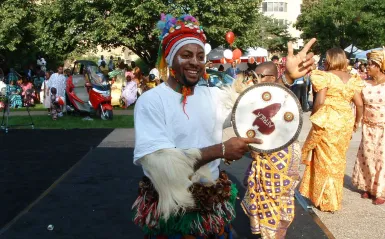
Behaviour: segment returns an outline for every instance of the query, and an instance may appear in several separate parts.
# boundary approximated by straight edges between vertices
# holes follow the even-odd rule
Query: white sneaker
[[[63,117],[63,113],[61,111],[59,114],[58,112],[58,117]]]

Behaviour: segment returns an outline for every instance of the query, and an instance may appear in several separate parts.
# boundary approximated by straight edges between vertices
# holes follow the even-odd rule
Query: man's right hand
[[[264,142],[260,139],[252,138],[242,138],[235,137],[231,138],[225,142],[224,141],[225,149],[224,159],[231,161],[238,160],[243,157],[244,154],[250,150],[248,144],[261,144]]]

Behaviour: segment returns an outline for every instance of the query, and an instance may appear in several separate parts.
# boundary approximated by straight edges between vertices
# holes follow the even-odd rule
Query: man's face
[[[255,70],[255,72],[258,76],[258,83],[263,83],[267,82],[272,83],[276,81],[276,78],[273,72],[271,72],[268,68],[262,67],[257,67]]]
[[[210,69],[213,68],[213,63],[210,63],[209,66]]]
[[[234,61],[232,64],[233,69],[234,68],[236,67],[236,63]]]
[[[277,65],[279,64],[279,60],[278,59],[274,59],[273,62],[276,66]]]
[[[205,56],[204,49],[200,46],[196,44],[187,44],[180,48],[174,58],[173,61],[172,67],[175,72],[175,78],[183,84],[187,86],[194,86],[198,83],[199,79],[203,76],[205,67]]]
[[[58,69],[58,73],[61,74],[63,74],[63,67],[59,67]]]

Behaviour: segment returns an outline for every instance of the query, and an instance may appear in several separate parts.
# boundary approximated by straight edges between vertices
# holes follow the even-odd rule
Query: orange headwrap
[[[385,49],[381,49],[383,50],[374,50],[369,53],[367,53],[367,58],[374,62],[380,66],[381,71],[385,72]]]

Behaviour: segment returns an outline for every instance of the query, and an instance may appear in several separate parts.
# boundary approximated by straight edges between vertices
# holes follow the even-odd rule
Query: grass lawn
[[[79,116],[66,115],[53,122],[51,117],[42,115],[44,116],[33,116],[33,121],[36,129],[81,129],[104,128],[134,128],[134,119],[132,115],[129,116],[117,115],[113,117],[113,120],[102,120],[94,116],[92,121],[82,119],[85,117]],[[9,119],[9,125],[25,125],[30,124],[30,118],[27,116],[10,116]],[[16,128],[31,128],[30,126],[24,127],[17,126]]]
[[[33,111],[47,111],[46,107],[45,109],[43,105],[44,104],[36,104],[34,107],[30,107],[30,110]],[[11,109],[9,110],[12,111],[25,111],[25,110],[24,106],[23,108]],[[133,110],[135,106],[135,104],[131,105],[126,109],[129,110]],[[114,107],[113,111],[118,110],[127,110],[119,107],[118,107]]]

